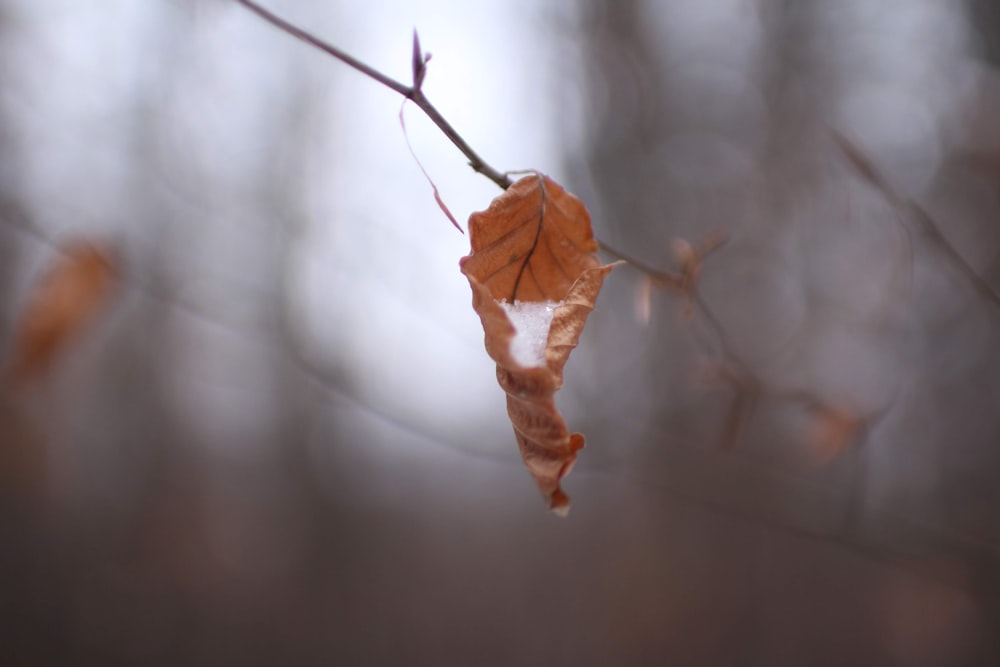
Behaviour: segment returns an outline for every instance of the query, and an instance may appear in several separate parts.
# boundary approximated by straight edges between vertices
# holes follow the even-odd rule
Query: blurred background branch
[[[568,523],[550,521],[520,463],[458,263],[468,242],[444,227],[400,136],[393,97],[229,2],[0,3],[0,148],[0,341],[8,352],[31,289],[73,238],[120,248],[120,290],[34,386],[0,392],[0,640],[11,663],[476,664],[663,664],[997,664],[1000,566],[999,426],[994,416],[1000,366],[994,306],[921,230],[915,206],[994,295],[1000,273],[997,18],[989,3],[922,0],[906,3],[741,1],[630,3],[592,0],[572,7],[531,3],[274,3],[274,11],[398,82],[413,76],[411,28],[435,51],[434,72],[417,86],[478,151],[500,164],[542,168],[588,203],[600,238],[645,270],[611,278],[568,371],[559,407],[589,443],[567,484],[576,504]],[[497,189],[468,172],[432,120],[415,118],[408,135],[458,217],[485,207]],[[852,167],[829,128],[856,146]]]

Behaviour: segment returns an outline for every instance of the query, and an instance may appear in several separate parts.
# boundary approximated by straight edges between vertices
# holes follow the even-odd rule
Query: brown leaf
[[[582,202],[546,176],[530,175],[518,181],[492,202],[488,210],[470,215],[469,226],[473,253],[462,260],[462,269],[465,274],[475,277],[486,285],[494,299],[530,301],[561,300],[582,271],[600,266],[597,255],[598,245],[593,236],[588,213]]]
[[[10,366],[11,377],[16,382],[37,378],[49,370],[55,358],[71,339],[80,332],[106,300],[115,276],[115,261],[110,250],[84,242],[77,242],[67,246],[35,287],[21,314],[14,336],[14,345]]]
[[[865,422],[864,418],[852,411],[838,406],[824,404],[816,407],[809,428],[809,439],[816,448],[815,454],[819,463],[828,463],[850,446],[859,441],[863,433]]]
[[[586,207],[579,200],[547,177],[533,174],[518,181],[493,201],[486,211],[472,214],[469,225],[472,253],[460,261],[461,270],[468,278],[473,294],[473,305],[484,326],[486,351],[497,364],[497,379],[507,395],[508,412],[525,463],[552,509],[563,516],[569,509],[569,497],[560,489],[560,480],[568,473],[585,441],[581,434],[569,432],[555,405],[554,394],[563,384],[563,369],[571,351],[575,348],[605,278],[615,264],[601,266]],[[553,303],[552,321],[538,366],[524,365],[516,359],[511,347],[517,330],[501,302]]]

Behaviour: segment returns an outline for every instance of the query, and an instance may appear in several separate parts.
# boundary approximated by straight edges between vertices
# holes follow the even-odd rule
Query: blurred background
[[[992,0],[435,1],[270,0],[265,6],[395,78],[409,82],[412,28],[432,55],[424,92],[481,156],[500,170],[541,169],[586,201],[602,242],[658,270],[677,270],[700,240],[723,231],[729,242],[702,259],[698,298],[662,289],[632,266],[615,269],[568,367],[558,406],[588,444],[564,486],[575,502],[567,520],[550,516],[519,456],[459,261],[469,243],[443,216],[403,139],[399,96],[225,0],[0,0],[0,345],[9,364],[24,304],[65,243],[81,239],[116,249],[119,279],[108,302],[35,382],[0,390],[0,662],[5,664],[810,665],[1000,665],[1000,305],[1000,32],[1000,11]],[[499,194],[422,114],[410,106],[403,111],[412,146],[460,222]],[[861,151],[848,160],[837,134]]]

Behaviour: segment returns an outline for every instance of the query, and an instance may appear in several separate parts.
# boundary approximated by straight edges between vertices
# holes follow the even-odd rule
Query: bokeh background
[[[424,90],[484,159],[501,170],[542,169],[588,203],[599,239],[657,270],[678,269],[677,239],[696,241],[721,230],[730,241],[704,259],[696,305],[628,266],[614,271],[567,370],[559,408],[588,444],[565,486],[575,502],[567,520],[548,514],[518,454],[459,262],[468,241],[447,222],[405,144],[398,95],[279,31],[228,0],[1,0],[0,5],[0,339],[6,361],[30,289],[69,239],[111,244],[120,251],[122,275],[111,301],[38,382],[0,391],[0,660],[3,664],[810,665],[1000,665],[1000,306],[968,280],[968,269],[1000,292],[1000,11],[992,0],[809,0],[374,2],[272,0],[266,6],[388,74],[407,82],[413,27],[432,56]],[[404,111],[412,147],[460,221],[499,194],[415,107]],[[845,158],[837,133],[863,152],[863,164]],[[885,176],[882,190],[863,175],[866,163]],[[948,246],[922,228],[928,216]]]

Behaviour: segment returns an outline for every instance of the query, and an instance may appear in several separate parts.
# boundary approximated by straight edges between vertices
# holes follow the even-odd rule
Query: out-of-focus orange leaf
[[[110,250],[85,242],[76,242],[66,247],[34,288],[20,315],[14,336],[14,344],[9,368],[12,380],[18,382],[36,378],[48,371],[56,357],[71,339],[81,331],[106,301],[113,283],[116,271],[116,262]]]
[[[835,458],[844,450],[859,440],[865,425],[864,418],[846,409],[831,405],[821,405],[816,408],[811,420],[809,428],[809,440],[816,448],[816,456],[819,463],[827,463]]]
[[[569,507],[569,497],[560,489],[560,480],[568,473],[585,441],[581,434],[569,432],[555,405],[554,394],[563,384],[563,368],[582,331],[605,278],[615,264],[602,266],[596,254],[598,247],[592,233],[589,215],[581,201],[546,176],[532,175],[519,180],[492,202],[488,210],[471,215],[469,225],[472,252],[459,263],[471,286],[474,307],[484,326],[486,351],[497,364],[497,379],[507,395],[508,413],[525,463],[552,510],[564,516]],[[511,347],[518,332],[504,304],[543,304],[551,301],[552,321],[537,365],[526,365]]]
[[[687,291],[692,291],[696,288],[701,275],[703,261],[707,256],[727,243],[729,237],[723,232],[716,230],[706,235],[694,245],[684,239],[676,239],[672,245],[672,252],[675,260],[678,264],[681,272],[682,288]]]

